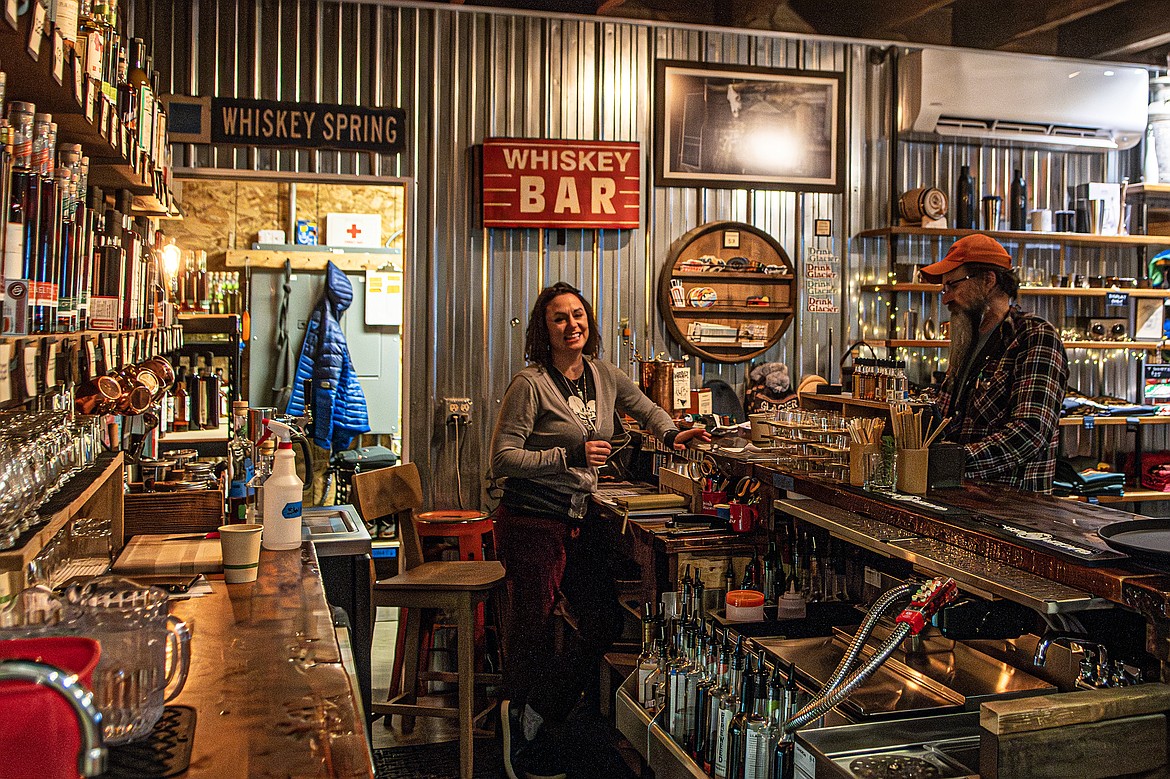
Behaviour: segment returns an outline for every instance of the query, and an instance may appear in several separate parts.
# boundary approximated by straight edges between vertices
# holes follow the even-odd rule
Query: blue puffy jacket
[[[355,436],[370,431],[366,401],[352,363],[340,322],[340,316],[351,305],[353,298],[352,284],[343,272],[331,262],[327,264],[325,290],[308,322],[287,409],[289,415],[300,416],[305,406],[304,381],[311,378],[313,382],[313,440],[320,447],[339,451],[347,449]]]

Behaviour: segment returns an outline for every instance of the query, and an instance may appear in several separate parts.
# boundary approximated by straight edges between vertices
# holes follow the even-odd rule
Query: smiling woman
[[[564,769],[555,763],[559,756],[579,752],[561,727],[600,658],[620,632],[622,621],[612,566],[615,558],[610,526],[597,517],[591,497],[597,486],[597,472],[613,451],[612,441],[622,430],[616,412],[627,413],[669,446],[682,448],[689,439],[711,440],[704,429],[677,430],[670,417],[615,366],[596,358],[600,339],[592,305],[572,286],[562,282],[542,290],[532,309],[526,334],[526,356],[531,364],[515,375],[503,399],[492,440],[492,474],[504,479],[502,503],[494,515],[498,555],[505,566],[511,599],[506,609],[504,643],[507,699],[502,706],[506,769],[512,779],[528,773],[554,777]],[[557,654],[553,639],[553,604],[562,594],[577,621],[578,638],[567,652]]]

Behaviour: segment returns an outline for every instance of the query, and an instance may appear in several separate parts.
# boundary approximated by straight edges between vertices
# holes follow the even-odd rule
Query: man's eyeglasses
[[[945,282],[941,285],[943,293],[950,293],[956,287],[963,282],[972,278],[974,276],[969,274],[969,275],[947,282]]]

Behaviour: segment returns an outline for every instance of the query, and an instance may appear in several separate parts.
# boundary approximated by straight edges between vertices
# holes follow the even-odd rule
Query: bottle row
[[[181,311],[216,314],[243,314],[243,306],[238,272],[208,272],[207,267],[206,251],[189,251],[184,253],[183,265],[171,278],[171,298]]]
[[[32,21],[28,48],[39,56],[41,36],[53,42],[54,58],[61,61],[60,80],[66,84],[65,64],[72,66],[77,101],[89,121],[97,123],[103,135],[138,172],[148,171],[159,174],[157,184],[161,189],[169,185],[169,146],[167,142],[167,115],[158,99],[160,75],[154,68],[144,39],[129,37],[119,16],[117,2],[93,3],[88,0],[56,0],[46,3],[42,0],[31,4]]]
[[[696,572],[694,579],[683,576],[679,618],[668,618],[661,605],[656,618],[647,603],[643,620],[643,649],[638,661],[635,681],[639,703],[653,714],[676,743],[709,775],[721,779],[787,779],[792,776],[793,737],[782,726],[799,712],[808,698],[797,688],[795,667],[783,669],[775,662],[770,671],[762,649],[757,655],[747,651],[741,634],[732,645],[730,631],[702,621],[703,586]]]
[[[111,208],[102,189],[88,185],[88,161],[77,144],[56,144],[56,127],[50,115],[37,112],[34,104],[12,100],[0,128],[5,143],[0,156],[0,204],[4,204],[3,257],[3,334],[17,335],[94,330],[150,329],[156,325],[165,299],[156,254],[162,237],[149,218],[131,216],[132,193],[118,189]]]

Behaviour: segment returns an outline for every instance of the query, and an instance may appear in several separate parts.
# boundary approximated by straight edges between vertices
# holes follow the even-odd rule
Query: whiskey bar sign
[[[621,142],[489,138],[483,142],[482,177],[483,226],[487,227],[600,228],[638,228],[640,223],[641,164],[639,143]]]
[[[309,149],[329,149],[383,153],[397,153],[404,150],[405,110],[398,108],[375,108],[326,104],[245,99],[170,96],[165,99],[173,128],[169,138],[175,142],[291,147]]]

